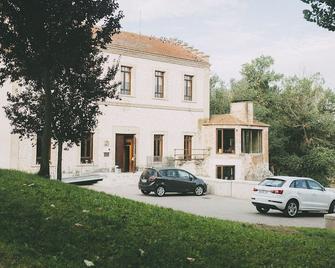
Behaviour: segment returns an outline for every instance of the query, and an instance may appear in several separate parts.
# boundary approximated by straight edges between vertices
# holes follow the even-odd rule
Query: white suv
[[[326,211],[329,213],[335,213],[335,192],[325,188],[316,181],[310,178],[278,176],[275,176],[266,179],[259,183],[260,184],[253,189],[253,194],[251,199],[252,203],[260,213],[265,214],[271,209],[274,209],[282,211],[289,217],[295,217],[299,211]]]

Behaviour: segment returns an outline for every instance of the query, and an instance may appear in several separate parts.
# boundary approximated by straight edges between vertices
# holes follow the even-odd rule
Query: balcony
[[[174,152],[174,160],[177,161],[186,161],[199,160],[203,160],[210,155],[210,149],[194,149],[190,151],[191,150],[183,149],[175,149]]]

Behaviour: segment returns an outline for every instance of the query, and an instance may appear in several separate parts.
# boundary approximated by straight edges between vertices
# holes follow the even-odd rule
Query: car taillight
[[[253,188],[254,193],[255,192],[259,190],[257,188]]]
[[[152,176],[148,178],[149,182],[151,182],[155,181],[157,177],[153,176]]]
[[[279,190],[272,190],[271,193],[276,194],[283,194],[283,190],[281,189],[277,189]]]

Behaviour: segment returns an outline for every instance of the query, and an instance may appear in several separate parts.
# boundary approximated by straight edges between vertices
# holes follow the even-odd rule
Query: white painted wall
[[[93,156],[94,164],[80,164],[80,146],[75,146],[63,152],[63,169],[65,173],[79,174],[101,169],[111,170],[115,165],[115,134],[136,134],[137,146],[137,167],[142,168],[146,166],[147,158],[153,156],[153,134],[164,134],[164,142],[163,157],[173,157],[175,149],[183,149],[184,135],[193,135],[193,148],[201,148],[201,142],[199,133],[201,128],[199,124],[200,119],[209,117],[209,68],[184,65],[126,56],[111,55],[109,63],[113,64],[113,59],[120,59],[120,65],[132,66],[132,96],[121,96],[122,100],[110,100],[100,106],[103,114],[99,119],[99,123],[94,135]],[[36,147],[31,146],[36,142],[28,140],[19,141],[17,136],[9,135],[8,122],[0,117],[1,127],[6,126],[5,130],[0,133],[8,140],[6,147],[0,147],[1,167],[14,168],[31,172],[37,172],[39,167],[36,163]],[[155,82],[154,78],[155,70],[165,71],[165,99],[155,99],[154,94]],[[184,74],[193,76],[193,101],[184,101]],[[51,157],[51,174],[55,175],[57,156],[56,150],[52,148]],[[110,152],[109,157],[104,157],[104,152]],[[3,95],[9,87],[2,89]],[[105,141],[109,141],[109,146],[105,147]],[[119,73],[117,80],[121,78]]]
[[[9,122],[5,114],[3,107],[6,103],[6,93],[11,90],[11,86],[10,82],[7,81],[0,90],[0,143],[1,141],[0,150],[0,168],[10,168],[10,163],[11,137],[10,132],[11,130]]]

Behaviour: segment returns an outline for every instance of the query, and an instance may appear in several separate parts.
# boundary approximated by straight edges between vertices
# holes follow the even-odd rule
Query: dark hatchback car
[[[158,196],[163,196],[167,192],[174,192],[187,193],[191,192],[198,196],[203,195],[207,190],[207,186],[205,182],[201,179],[184,170],[173,168],[164,168],[160,169],[150,168],[146,168],[140,177],[138,186],[142,193],[146,195],[150,194],[150,192],[154,192]]]

